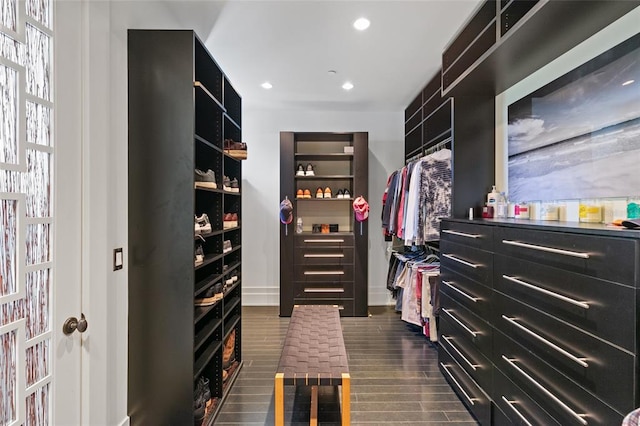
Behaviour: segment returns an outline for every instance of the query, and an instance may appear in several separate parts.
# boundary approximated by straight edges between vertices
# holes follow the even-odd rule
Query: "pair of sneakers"
[[[223,253],[227,253],[233,250],[233,248],[230,240],[224,240],[223,243]]]
[[[238,226],[238,217],[237,213],[226,213],[223,218],[223,229],[228,229],[233,228]]]
[[[297,191],[296,198],[300,199],[309,198],[307,199],[311,198],[311,191],[308,189],[298,189]]]
[[[195,169],[194,176],[194,182],[195,188],[217,189],[217,185],[215,177],[215,173],[210,169],[205,172],[199,169]]]
[[[337,197],[335,198],[342,199],[350,199],[351,197],[350,191],[349,190],[345,188],[344,190],[340,189],[337,194]]]
[[[195,222],[194,229],[195,235],[207,234],[212,232],[211,224],[207,214],[204,213],[200,216],[195,215]]]
[[[316,191],[316,198],[325,198],[327,199],[332,198],[332,192],[330,188],[328,187],[327,186],[324,190],[320,187],[318,187]]]
[[[231,179],[231,178],[227,176],[223,176],[223,190],[228,192],[239,193],[239,184],[237,179],[235,178]]]
[[[237,271],[238,270],[234,270],[226,277],[225,282],[226,286],[230,286],[231,285],[239,280],[239,275]]]
[[[209,384],[209,380],[202,375],[198,380],[196,387],[194,391],[194,403],[193,407],[194,411],[194,424],[201,424],[205,417],[207,405],[210,400],[212,396]]]
[[[310,164],[307,164],[306,168],[301,164],[298,165],[296,173],[296,176],[315,176],[313,165],[309,163]]]

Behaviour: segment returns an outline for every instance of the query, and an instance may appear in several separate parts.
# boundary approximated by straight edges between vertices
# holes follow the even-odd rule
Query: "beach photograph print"
[[[509,198],[513,201],[543,201],[638,196],[640,192],[640,93],[640,33],[531,94],[508,106],[508,176]]]

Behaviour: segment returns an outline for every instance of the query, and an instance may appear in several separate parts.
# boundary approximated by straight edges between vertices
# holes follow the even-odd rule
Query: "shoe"
[[[230,139],[224,139],[224,152],[230,156],[237,159],[242,160],[247,159],[247,144],[243,142],[236,142]]]
[[[337,194],[336,198],[339,199],[340,199],[344,198],[343,191],[344,190],[340,189]]]
[[[198,245],[195,250],[195,259],[194,263],[196,267],[202,265],[204,261],[204,254],[203,249],[201,245]]]
[[[204,403],[200,400],[194,400],[194,426],[198,426],[202,425],[202,423],[205,417],[206,407]]]
[[[207,214],[203,213],[200,217],[196,216],[195,217],[195,228],[196,234],[207,234],[212,232],[212,228]]]
[[[304,195],[303,198],[305,198],[310,199],[311,197],[311,193],[309,189],[305,189],[304,191]]]
[[[239,281],[239,275],[240,275],[238,271],[234,271],[232,275],[233,284]]]
[[[304,193],[302,189],[298,189],[296,195],[297,200],[299,198],[304,198]]]
[[[332,198],[332,193],[330,188],[328,187],[326,187],[324,191],[324,197],[325,199],[330,198]]]
[[[233,280],[231,276],[228,276],[225,281],[225,284],[228,286],[233,284]]]
[[[235,178],[230,181],[230,192],[238,193],[240,192],[239,188],[239,184],[237,179]]]
[[[299,164],[297,168],[296,175],[297,176],[305,176],[305,170],[303,165],[301,164]]]
[[[316,198],[318,198],[322,199],[324,197],[324,193],[321,187],[318,187],[316,191]]]
[[[233,228],[238,226],[238,218],[236,213],[227,213],[223,218],[223,229],[228,229]]]
[[[345,188],[343,194],[343,198],[348,199],[352,198],[351,197],[351,195],[348,189]]]
[[[207,403],[211,398],[211,393],[209,385],[209,380],[201,376],[194,391],[194,425],[201,425],[206,413],[206,409]]]
[[[217,186],[214,172],[210,169],[205,172],[195,168],[194,176],[195,184],[195,188],[217,189]]]
[[[312,165],[310,163],[306,165],[305,176],[315,176],[314,170]]]
[[[224,240],[223,243],[223,253],[227,253],[231,251],[232,251],[232,245],[230,240]]]
[[[231,179],[227,176],[223,176],[223,190],[226,191],[231,192]]]

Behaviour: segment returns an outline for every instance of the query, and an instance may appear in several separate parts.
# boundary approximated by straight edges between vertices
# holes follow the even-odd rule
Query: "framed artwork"
[[[637,34],[579,67],[510,105],[508,109],[508,174],[509,196],[512,201],[543,201],[638,196],[640,192],[640,34]]]

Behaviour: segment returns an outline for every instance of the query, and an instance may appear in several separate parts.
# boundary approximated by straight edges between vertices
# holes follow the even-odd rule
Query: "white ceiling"
[[[443,49],[474,10],[480,0],[392,0],[364,1],[293,0],[283,1],[261,0],[234,0],[229,1],[171,2],[173,13],[196,24],[194,28],[242,97],[244,105],[313,110],[402,111],[439,69]],[[359,16],[371,20],[371,26],[363,32],[354,29],[352,24]],[[340,87],[347,79],[356,86],[348,92]],[[268,91],[259,86],[266,81],[272,82],[273,88]],[[328,74],[328,70],[337,70],[335,75]]]

